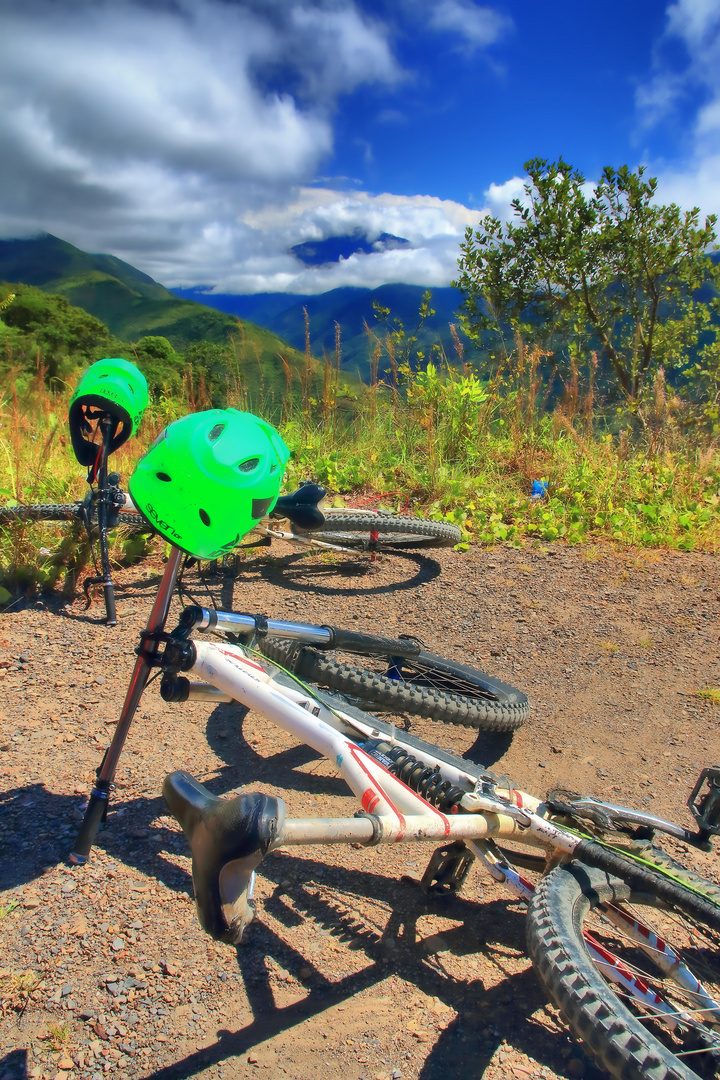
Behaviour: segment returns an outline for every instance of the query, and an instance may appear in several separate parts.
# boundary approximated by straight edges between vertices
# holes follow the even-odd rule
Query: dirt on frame
[[[257,875],[258,916],[238,949],[207,940],[195,921],[187,844],[159,795],[165,773],[185,767],[219,795],[241,786],[283,795],[290,815],[351,814],[356,806],[327,764],[237,705],[167,706],[154,683],[145,695],[121,760],[110,815],[87,867],[74,870],[66,861],[79,821],[79,809],[113,730],[162,566],[160,557],[119,575],[119,626],[105,628],[102,605],[38,603],[0,618],[0,769],[2,852],[0,876],[0,1080],[29,1076],[51,1080],[289,1077],[318,1080],[568,1077],[596,1080],[601,1074],[544,998],[524,953],[524,908],[474,867],[461,897],[428,899],[416,884],[430,856],[430,847],[292,849],[269,856]],[[719,626],[720,560],[708,555],[544,546],[394,554],[371,564],[361,557],[302,557],[281,546],[243,563],[238,577],[206,580],[218,606],[387,634],[414,633],[433,650],[474,664],[527,691],[531,701],[530,720],[514,738],[491,738],[429,721],[413,720],[413,732],[507,773],[518,786],[539,795],[558,784],[691,822],[684,803],[702,766],[720,763],[719,707],[697,692],[720,685]],[[718,857],[698,855],[693,861],[706,876],[720,880]],[[205,584],[190,576],[192,590],[207,604]]]

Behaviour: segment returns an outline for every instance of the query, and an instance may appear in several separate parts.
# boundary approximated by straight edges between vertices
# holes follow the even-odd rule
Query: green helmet
[[[91,467],[96,459],[99,446],[91,441],[92,430],[91,419],[98,419],[101,412],[108,413],[114,421],[109,450],[113,452],[126,441],[137,428],[148,403],[148,392],[146,379],[135,365],[121,358],[107,358],[96,362],[84,373],[71,398],[69,412],[69,423],[73,449],[80,464]]]
[[[270,512],[276,503],[289,451],[280,435],[272,426],[254,415],[229,408],[211,410],[186,416],[172,423],[161,433],[138,463],[129,481],[129,491],[136,507],[163,537],[195,557],[205,559],[216,558],[230,551],[255,524]]]

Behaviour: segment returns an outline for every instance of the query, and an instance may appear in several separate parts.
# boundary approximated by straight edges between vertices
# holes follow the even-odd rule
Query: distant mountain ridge
[[[413,333],[425,287],[391,283],[377,288],[342,287],[315,296],[280,293],[241,295],[213,293],[203,286],[171,290],[113,255],[87,253],[53,235],[43,234],[31,239],[0,240],[0,282],[21,282],[64,297],[102,321],[120,340],[133,343],[146,336],[165,336],[176,350],[183,351],[188,345],[202,341],[221,344],[239,333],[238,318],[244,323],[243,332],[266,357],[278,356],[286,343],[297,350],[305,351],[305,308],[310,322],[310,339],[312,355],[335,354],[336,322],[340,327],[343,370],[368,380],[372,350],[364,324],[384,337],[385,329],[377,322],[373,302],[390,309],[391,319],[400,319],[408,333]],[[461,293],[451,288],[431,289],[435,315],[428,319],[418,338],[427,355],[433,343],[440,342],[451,361],[456,359],[449,323],[457,324]],[[402,244],[402,238],[387,236],[382,242]],[[470,358],[472,346],[462,335]]]
[[[19,282],[41,288],[44,292],[60,294],[75,306],[81,307],[100,320],[120,339],[132,342],[149,335],[165,336],[175,348],[182,350],[189,344],[203,340],[218,343],[224,342],[229,334],[238,332],[236,319],[212,306],[179,298],[172,292],[136,268],[111,255],[87,253],[50,234],[43,234],[35,238],[0,240],[0,281]]]
[[[335,322],[339,324],[341,332],[342,364],[344,369],[358,371],[366,379],[369,369],[369,358],[372,351],[364,324],[383,335],[385,331],[376,318],[373,302],[390,309],[391,319],[399,319],[409,334],[418,322],[418,312],[426,287],[401,284],[388,284],[376,288],[344,287],[315,295],[264,293],[246,295],[205,292],[201,288],[172,290],[185,299],[200,299],[207,304],[270,329],[296,348],[303,349],[305,344],[304,308],[308,311],[311,349],[314,355],[335,352]],[[432,289],[431,307],[436,313],[426,321],[420,339],[427,353],[432,344],[439,341],[450,359],[457,359],[449,325],[454,323],[468,352],[472,350],[471,342],[460,332],[458,313],[462,298],[459,290],[445,287]]]

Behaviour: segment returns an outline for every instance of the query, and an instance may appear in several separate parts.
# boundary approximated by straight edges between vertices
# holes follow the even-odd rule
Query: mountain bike
[[[96,576],[85,578],[84,587],[88,607],[90,603],[90,587],[102,584],[108,626],[118,623],[108,547],[108,531],[118,523],[119,511],[124,502],[124,496],[119,487],[120,474],[108,472],[108,459],[137,429],[148,402],[147,381],[135,365],[121,358],[106,358],[96,362],[83,374],[70,399],[68,422],[73,450],[79,463],[88,469],[87,480],[90,490],[85,499],[66,505],[52,504],[18,505],[0,507],[0,525],[17,520],[76,520],[85,527],[91,548],[94,540],[98,540],[100,563]]]
[[[114,773],[141,696],[154,669],[160,673],[164,701],[240,702],[318,752],[336,768],[358,800],[358,812],[350,818],[289,818],[281,798],[248,790],[227,799],[217,798],[185,770],[167,775],[162,788],[169,809],[182,827],[190,847],[197,913],[203,930],[215,939],[237,944],[252,917],[255,874],[266,854],[280,847],[350,843],[370,847],[409,842],[436,845],[422,879],[423,887],[452,894],[464,887],[475,861],[528,905],[527,944],[538,978],[589,1052],[609,1075],[627,1080],[679,1080],[720,1075],[720,888],[687,869],[658,846],[663,839],[675,848],[709,850],[712,836],[720,833],[720,767],[703,770],[687,802],[697,823],[696,831],[599,799],[557,790],[540,799],[517,789],[509,779],[446,751],[303,680],[267,655],[270,640],[296,642],[319,651],[338,644],[371,652],[369,636],[189,605],[170,634],[164,629],[183,557],[178,547],[171,547],[112,742],[106,752],[70,859],[76,864],[85,863],[108,805]],[[376,654],[403,653],[407,640],[376,640]]]
[[[280,497],[272,514],[257,524],[256,531],[261,540],[244,545],[250,547],[280,539],[299,547],[321,550],[378,552],[392,549],[454,546],[461,540],[461,531],[457,525],[398,514],[385,510],[319,506],[326,495],[326,488],[307,482],[293,493]],[[84,500],[68,504],[33,504],[0,506],[0,525],[17,520],[60,521],[79,519],[95,526],[102,497],[100,489],[93,489]],[[120,488],[120,474],[109,473],[108,490],[104,497],[108,508],[108,529],[122,526],[141,531],[152,531],[152,526],[138,513],[129,495]],[[234,567],[232,556],[225,556],[224,567]]]

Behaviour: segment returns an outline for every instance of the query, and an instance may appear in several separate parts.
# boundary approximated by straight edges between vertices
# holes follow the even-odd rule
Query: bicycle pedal
[[[475,858],[462,841],[456,841],[435,850],[420,881],[420,886],[429,894],[447,893],[456,893],[461,890]]]

